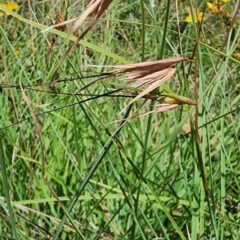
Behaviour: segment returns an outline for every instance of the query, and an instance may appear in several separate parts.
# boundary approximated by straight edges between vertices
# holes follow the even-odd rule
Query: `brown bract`
[[[124,79],[127,83],[128,81],[132,87],[141,87],[146,86],[148,87],[141,92],[133,99],[129,103],[123,110],[131,104],[157,88],[170,78],[175,72],[175,65],[180,62],[189,60],[184,57],[177,57],[173,58],[170,58],[157,61],[145,62],[124,65],[120,66],[116,66],[117,70],[114,71],[117,73],[125,73]]]

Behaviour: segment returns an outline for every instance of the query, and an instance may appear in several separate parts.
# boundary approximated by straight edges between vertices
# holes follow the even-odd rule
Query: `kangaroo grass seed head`
[[[196,105],[196,102],[190,99],[180,96],[178,96],[178,99],[174,98],[166,97],[162,97],[158,99],[161,103],[162,104],[159,104],[155,105],[155,109],[146,113],[140,115],[137,117],[144,116],[151,114],[158,113],[167,112],[180,106],[184,104],[195,105]],[[180,99],[182,100],[177,100]]]
[[[126,71],[124,80],[131,83],[131,86],[136,87],[140,87],[144,86],[149,85],[154,82],[158,79],[159,79],[163,76],[166,75],[169,70],[170,69],[164,69],[162,70],[147,74],[140,71],[132,72],[127,72]]]
[[[124,81],[132,83],[131,84],[131,86],[136,87],[140,87],[144,86],[149,85],[163,78],[169,74],[174,69],[176,64],[183,61],[187,61],[188,59],[184,57],[177,57],[175,58],[171,58],[155,61],[151,61],[125,65],[117,66],[116,67],[115,73],[124,73],[125,75],[123,79]]]
[[[156,61],[148,62],[144,62],[119,66],[116,67],[115,73],[125,73],[123,80],[130,83],[131,86],[136,87],[141,87],[146,86],[148,87],[141,92],[133,99],[129,103],[122,111],[124,111],[128,106],[149,93],[153,91],[160,86],[170,78],[175,72],[175,68],[176,64],[183,61],[187,61],[188,59],[184,57],[177,57],[173,58],[164,59]]]
[[[162,70],[170,67],[177,64],[178,63],[184,61],[190,61],[190,60],[184,57],[172,57],[174,58],[169,58],[160,60],[143,62],[131,64],[122,65],[120,66],[115,66],[122,72],[127,72],[139,70],[140,71],[148,72],[152,72]]]

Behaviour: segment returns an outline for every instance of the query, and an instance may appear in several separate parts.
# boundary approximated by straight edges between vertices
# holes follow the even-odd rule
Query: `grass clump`
[[[113,1],[85,35],[81,36],[93,15],[89,16],[83,24],[74,29],[74,22],[60,28],[47,28],[51,25],[79,17],[87,8],[87,1],[58,1],[53,3],[43,2],[19,3],[16,11],[0,5],[2,11],[0,32],[1,36],[0,119],[1,197],[1,234],[2,238],[26,239],[239,239],[239,136],[239,86],[238,82],[239,60],[234,57],[238,50],[239,34],[237,2],[210,2],[218,8],[217,14],[205,4],[190,4],[186,1],[175,4],[169,1]],[[141,95],[146,88],[126,85],[122,80],[122,73],[114,74],[111,66],[165,59],[182,56],[192,60],[178,64],[174,75],[159,87]],[[178,102],[178,108],[162,113],[156,111],[160,104],[172,104]],[[122,111],[132,100],[133,104]],[[193,101],[191,106],[187,100]]]

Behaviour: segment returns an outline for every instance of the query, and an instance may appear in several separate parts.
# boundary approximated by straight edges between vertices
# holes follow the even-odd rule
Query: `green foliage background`
[[[239,61],[231,56],[239,50],[239,25],[235,24],[232,31],[220,16],[213,15],[206,9],[206,2],[197,3],[199,11],[203,11],[207,19],[201,24],[185,23],[185,7],[189,6],[194,12],[194,4],[190,1],[176,4],[171,1],[158,1],[154,7],[149,1],[113,1],[105,14],[61,65],[54,75],[55,68],[75,37],[66,35],[70,27],[63,32],[52,30],[43,34],[42,30],[51,24],[57,10],[70,18],[78,17],[86,8],[86,1],[62,1],[49,2],[31,2],[31,9],[26,1],[19,2],[20,8],[11,16],[1,18],[0,79],[1,88],[0,99],[1,172],[0,201],[0,232],[3,239],[222,239],[239,239],[240,234],[239,209],[239,109]],[[77,95],[73,95],[86,84],[97,78],[91,77],[111,70],[109,66],[179,56],[182,52],[185,57],[197,60],[198,64],[190,63],[179,64],[176,75],[166,83],[176,93],[195,100],[196,75],[199,82],[198,117],[200,144],[196,141],[193,126],[195,111],[194,106],[184,106],[170,112],[132,119],[114,134],[121,123],[114,121],[124,119],[140,105],[142,101],[129,108],[124,115],[120,111],[131,100],[122,93],[120,97],[104,96],[92,100],[93,96],[109,93],[121,78],[112,77],[105,81],[94,84]],[[48,41],[54,36],[58,36],[52,52],[47,60]],[[156,103],[148,101],[137,113],[144,113],[156,107]],[[204,193],[201,166],[204,170],[210,194]],[[231,2],[231,6],[226,5],[226,9],[232,16],[238,3]],[[191,127],[191,133],[184,132],[186,127]],[[178,25],[181,32],[180,40],[178,36]],[[52,81],[51,85],[40,85]],[[20,49],[19,56],[15,50]],[[197,151],[199,145],[201,152]]]

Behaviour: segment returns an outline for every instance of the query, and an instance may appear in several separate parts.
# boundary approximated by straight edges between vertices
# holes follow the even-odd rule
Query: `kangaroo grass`
[[[13,38],[8,28],[0,27],[2,38],[0,53],[3,69],[0,81],[1,135],[2,139],[0,151],[5,161],[5,165],[1,163],[1,174],[9,183],[3,182],[10,196],[10,203],[3,188],[4,197],[0,200],[2,208],[0,223],[5,237],[15,236],[13,230],[20,231],[28,239],[38,238],[71,239],[215,239],[239,239],[238,200],[238,154],[239,116],[237,74],[240,61],[231,57],[236,50],[240,28],[236,25],[237,11],[230,15],[234,19],[227,29],[215,28],[220,21],[209,22],[207,11],[202,15],[203,3],[188,8],[188,23],[184,22],[186,2],[176,1],[177,6],[163,0],[154,5],[154,1],[141,1],[141,9],[138,1],[93,1],[86,7],[86,1],[75,1],[69,8],[65,1],[56,0],[55,4],[28,2],[31,8],[31,21],[12,11],[5,19],[10,20],[12,31],[15,25],[11,22],[18,20],[17,24],[26,25],[17,40]],[[29,32],[28,27],[32,30],[31,35],[38,49],[34,54],[22,47],[23,54],[17,55],[15,51],[16,43],[20,44]],[[40,23],[62,10],[72,19],[66,21],[57,14],[56,19],[59,24],[49,27]],[[32,54],[35,60],[31,68],[25,66],[25,59]],[[209,33],[216,35],[211,45],[207,40]],[[24,15],[26,5],[22,4],[17,12]],[[113,66],[108,73],[102,72],[107,64]],[[11,217],[11,208],[15,225],[4,220]],[[72,43],[76,45],[70,55],[67,51]],[[38,70],[46,71],[43,75],[33,74]],[[65,5],[67,9],[58,10],[54,7]],[[46,69],[43,60],[47,55],[48,61]],[[107,7],[106,18],[101,17]],[[215,43],[216,39],[223,39],[222,43]],[[92,65],[98,65],[97,70],[92,70]],[[82,40],[77,43],[83,35],[88,41]],[[155,61],[146,61],[146,59],[162,59]],[[207,20],[200,23],[200,16]],[[93,31],[89,31],[99,19]],[[46,44],[47,38],[51,39],[50,44]],[[15,121],[19,128],[12,127]],[[64,26],[76,22],[72,27]],[[195,60],[189,63],[190,56]]]

